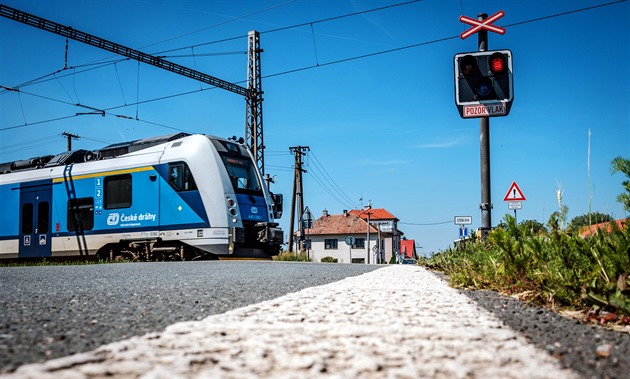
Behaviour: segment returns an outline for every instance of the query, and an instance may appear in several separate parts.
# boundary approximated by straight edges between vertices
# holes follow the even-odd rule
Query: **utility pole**
[[[296,146],[288,148],[291,153],[295,154],[294,177],[291,210],[290,224],[288,248],[291,253],[293,250],[293,242],[296,207],[296,198],[297,200],[298,213],[300,216],[304,213],[303,200],[302,173],[307,171],[302,168],[302,156],[306,154],[306,151],[310,151],[309,146]],[[300,236],[301,241],[303,238],[303,229],[301,223],[299,224]]]
[[[67,138],[67,151],[72,151],[72,139],[80,139],[80,136],[78,135],[67,132],[63,132],[62,135],[63,136]]]
[[[490,167],[490,148],[489,117],[480,117],[480,155],[481,177],[481,201],[480,205],[481,213],[481,237],[485,240],[487,235],[491,230],[491,209],[492,211],[491,194]],[[478,31],[478,51],[488,51],[487,29],[482,29]],[[484,12],[477,15],[479,21],[485,20],[488,16]]]
[[[371,202],[369,202],[366,210],[367,218],[367,235],[366,256],[366,263],[370,265],[370,219],[371,211],[370,213],[371,207]]]

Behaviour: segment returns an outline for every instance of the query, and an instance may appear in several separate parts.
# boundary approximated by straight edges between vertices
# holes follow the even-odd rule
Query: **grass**
[[[564,308],[611,312],[630,317],[630,224],[623,229],[613,226],[612,232],[600,232],[593,236],[584,239],[574,232],[561,230],[554,215],[549,222],[549,231],[534,232],[525,224],[517,224],[513,216],[506,215],[503,227],[493,230],[485,241],[471,240],[458,249],[449,249],[422,261],[423,265],[443,272],[448,275],[453,286],[476,289],[489,289],[516,296],[524,300],[547,306],[553,309]]]
[[[100,264],[113,263],[117,263],[119,262],[105,260],[87,259],[80,260],[60,259],[48,259],[44,258],[42,259],[39,258],[35,259],[16,259],[12,260],[0,261],[0,267],[10,267],[33,266],[65,266],[88,265]]]

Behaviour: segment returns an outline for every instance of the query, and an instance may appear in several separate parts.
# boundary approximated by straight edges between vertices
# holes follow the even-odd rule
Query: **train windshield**
[[[236,192],[239,193],[250,193],[254,192],[261,193],[261,187],[258,181],[254,165],[250,160],[244,157],[238,157],[222,155],[222,158],[226,167],[227,171]]]

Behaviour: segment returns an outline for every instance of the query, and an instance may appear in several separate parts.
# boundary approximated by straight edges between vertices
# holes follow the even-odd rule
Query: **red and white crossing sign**
[[[516,182],[513,182],[509,189],[504,198],[504,201],[513,202],[525,201],[526,199],[523,193],[519,187]]]
[[[497,33],[501,35],[505,34],[505,28],[499,27],[491,24],[495,21],[503,17],[506,14],[502,11],[500,11],[482,21],[461,15],[459,21],[473,26],[474,27],[460,34],[461,39],[465,39],[483,29]]]

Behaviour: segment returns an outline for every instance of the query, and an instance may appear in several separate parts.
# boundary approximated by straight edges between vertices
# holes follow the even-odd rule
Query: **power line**
[[[347,201],[346,205],[352,205],[348,208],[358,208],[356,203],[347,195],[335,181],[315,155],[312,150],[309,152],[309,156],[313,158],[315,163],[313,167],[322,173],[324,178],[331,186],[334,192],[335,192],[343,198],[345,203]]]
[[[290,0],[283,3],[275,5],[258,11],[252,12],[243,16],[233,17],[232,19],[205,27],[200,29],[177,36],[173,37],[142,47],[143,48],[152,46],[177,39],[203,31],[220,26],[224,25],[228,23],[261,13],[280,7],[284,6],[293,2],[297,0]],[[179,50],[178,48],[174,50],[168,50],[163,52],[169,52]],[[189,46],[192,47],[198,47],[196,46]],[[237,38],[243,38],[242,36]],[[187,49],[186,47],[181,49]]]
[[[521,25],[529,23],[541,21],[549,19],[586,11],[604,7],[609,6],[628,1],[629,0],[619,0],[611,2],[597,5],[559,13],[553,15],[545,16],[528,20],[523,21],[510,24],[503,26],[504,28],[511,27]]]
[[[297,68],[263,76],[263,78],[268,78],[295,73],[312,69],[371,57],[395,52],[442,42],[459,38],[459,34],[454,36],[445,37],[415,44],[380,51],[357,56],[344,58],[324,63]],[[506,28],[545,20],[614,5],[629,1],[627,0],[619,0],[602,4],[559,13],[505,25]],[[145,100],[134,103],[104,109],[105,111],[157,101],[173,98],[216,88],[217,87],[211,87]],[[422,0],[415,0],[409,2],[396,4],[388,6],[320,20],[312,22],[313,23],[323,22],[355,15],[393,7],[421,1]],[[0,129],[1,131],[37,124],[69,118],[74,116],[65,117],[5,128]],[[262,33],[270,33],[274,32],[311,24],[308,22],[271,30]],[[35,81],[48,76],[53,76],[57,73],[64,70],[63,69],[25,83],[30,84]],[[164,51],[161,53],[201,46],[210,43],[206,43],[182,48]],[[18,85],[14,88],[10,87],[2,87],[5,91],[0,92],[2,94],[20,87]],[[96,68],[126,60],[127,58],[110,62]],[[238,85],[247,81],[241,81],[233,83]],[[53,101],[62,102],[64,101],[48,98]],[[230,40],[224,39],[212,43]],[[240,38],[242,37],[233,37],[232,39]],[[76,72],[68,75],[76,75]]]
[[[428,223],[418,223],[400,222],[399,220],[398,224],[410,225],[415,226],[432,226],[437,225],[448,224],[453,222],[453,220],[449,220],[449,221],[440,222]]]
[[[406,2],[389,5],[371,9],[351,13],[308,22],[301,23],[260,32],[260,34],[267,34],[296,28],[331,21],[354,16],[374,12],[419,2],[423,0],[412,0]],[[237,36],[209,42],[168,50],[156,53],[157,54],[181,50],[185,50],[189,48],[204,46],[219,43],[226,42],[247,37],[245,36]]]
[[[353,207],[348,207],[348,204],[337,196],[319,179],[317,175],[312,172],[309,172],[312,174],[310,175],[319,186],[335,200],[344,207],[351,208]]]
[[[443,42],[454,39],[460,38],[458,34],[450,37],[445,37],[415,44],[380,51],[341,59],[328,62],[284,71],[272,74],[263,75],[263,78],[270,78],[285,75],[317,68],[371,57],[385,54],[433,44]],[[558,17],[602,7],[609,6],[628,1],[629,0],[620,0],[603,4],[560,13],[556,14],[523,21],[504,26],[510,27],[548,19]],[[204,89],[196,90],[143,101],[142,103],[146,103],[190,94],[214,88],[206,88]],[[240,81],[233,84],[241,84],[247,81]],[[265,32],[260,33],[269,33],[278,30],[272,30]],[[225,39],[215,42],[222,42],[230,39]],[[109,109],[121,108],[123,106],[115,107]],[[284,27],[287,29],[298,26]],[[347,15],[337,17],[337,18],[346,17]],[[195,48],[202,45],[194,45]],[[235,37],[231,39],[242,38],[240,37]],[[179,49],[169,50],[170,51],[180,50]],[[303,27],[303,24],[298,25]],[[190,47],[180,48],[185,49]]]

